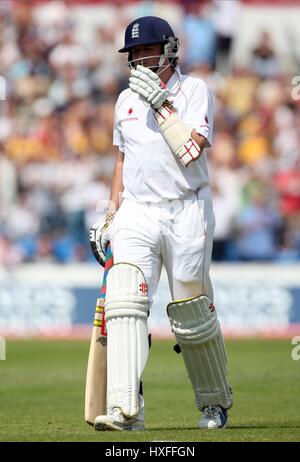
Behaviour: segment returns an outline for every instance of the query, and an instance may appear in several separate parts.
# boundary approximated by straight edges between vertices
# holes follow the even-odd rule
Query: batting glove
[[[109,242],[109,234],[111,225],[116,212],[114,211],[107,211],[105,221],[95,224],[90,228],[90,232],[89,236],[92,252],[96,259],[100,264],[100,265],[104,267],[106,258],[107,246]]]
[[[148,68],[138,65],[136,69],[131,70],[131,74],[129,80],[129,86],[132,91],[140,95],[142,99],[150,105],[154,109],[159,109],[162,105],[167,99],[169,95],[169,93],[165,85],[161,80],[158,75]]]

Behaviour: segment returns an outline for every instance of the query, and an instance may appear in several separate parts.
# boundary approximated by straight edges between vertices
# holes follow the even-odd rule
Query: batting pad
[[[109,415],[113,407],[119,407],[124,415],[128,417],[136,417],[139,412],[139,393],[140,381],[148,356],[149,349],[147,320],[149,305],[147,293],[147,285],[143,273],[137,266],[126,263],[119,263],[112,266],[107,277],[107,282],[105,306],[105,314],[107,334],[107,411]]]
[[[201,410],[208,405],[219,405],[226,409],[230,408],[233,402],[232,398],[231,389],[227,381],[227,361],[225,347],[219,323],[216,314],[214,306],[206,295],[201,295],[194,298],[171,302],[167,307],[167,312],[170,320],[171,326],[177,341],[180,346],[186,368],[195,393],[197,407]]]

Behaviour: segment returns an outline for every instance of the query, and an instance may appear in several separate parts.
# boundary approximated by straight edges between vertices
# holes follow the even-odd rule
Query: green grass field
[[[144,392],[146,404],[146,432],[97,432],[84,422],[83,416],[85,376],[89,341],[7,341],[7,361],[0,361],[0,441],[159,441],[300,441],[300,361],[291,360],[291,345],[289,340],[231,340],[226,342],[229,360],[230,380],[234,388],[235,403],[230,413],[230,427],[224,430],[197,430],[199,414],[195,407],[191,388],[187,380],[181,356],[172,351],[173,342],[154,340],[144,376]]]

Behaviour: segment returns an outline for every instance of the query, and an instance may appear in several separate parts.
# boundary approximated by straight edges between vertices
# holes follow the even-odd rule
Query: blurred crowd
[[[214,94],[215,106],[214,146],[207,151],[214,198],[216,225],[213,259],[217,261],[300,261],[300,90],[291,84],[292,76],[283,67],[269,34],[265,31],[258,35],[246,67],[241,67],[231,58],[240,6],[236,0],[218,0],[174,2],[112,2],[101,5],[101,16],[110,19],[97,22],[92,16],[88,22],[78,7],[75,14],[68,2],[58,1],[47,3],[2,0],[0,4],[0,100],[0,264],[9,266],[22,262],[39,261],[76,262],[92,260],[88,242],[88,229],[98,218],[100,201],[108,199],[116,149],[111,145],[115,102],[119,93],[128,86],[128,70],[125,65],[126,56],[116,53],[122,45],[125,26],[136,17],[151,14],[164,17],[173,25],[181,40],[180,70],[204,79]],[[300,76],[300,66],[296,61],[295,65]]]

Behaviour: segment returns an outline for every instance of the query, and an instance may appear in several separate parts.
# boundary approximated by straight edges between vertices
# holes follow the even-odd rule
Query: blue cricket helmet
[[[130,23],[127,27],[125,33],[125,42],[124,47],[119,50],[120,54],[121,53],[129,52],[133,47],[140,45],[144,45],[160,43],[164,44],[168,43],[170,38],[176,39],[173,31],[171,27],[168,22],[161,18],[153,16],[146,16],[137,19]]]

